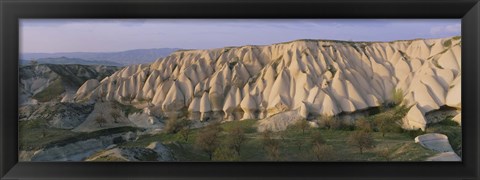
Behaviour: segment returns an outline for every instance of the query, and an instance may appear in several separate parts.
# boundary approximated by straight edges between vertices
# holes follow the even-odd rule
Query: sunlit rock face
[[[322,115],[332,116],[343,112],[349,113],[374,107],[393,100],[394,91],[401,92],[405,104],[414,107],[406,118],[405,128],[415,129],[422,128],[425,113],[446,105],[460,109],[461,75],[461,39],[457,37],[440,39],[422,39],[387,42],[356,42],[317,40],[300,40],[264,46],[248,46],[203,50],[187,50],[177,51],[166,57],[157,60],[151,64],[128,66],[97,83],[88,81],[76,94],[76,100],[94,101],[99,99],[146,107],[155,115],[159,116],[174,112],[178,115],[185,115],[200,119],[219,117],[225,120],[236,120],[268,117],[278,113],[294,110],[301,111],[301,116]]]

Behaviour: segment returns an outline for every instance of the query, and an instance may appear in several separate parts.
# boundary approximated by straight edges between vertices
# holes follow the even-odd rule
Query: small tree
[[[210,124],[201,131],[199,132],[197,137],[195,141],[195,147],[200,150],[206,152],[209,157],[210,161],[212,158],[213,154],[219,145],[219,138],[221,130],[221,126],[220,128],[217,124]]]
[[[267,130],[262,133],[262,140],[263,148],[265,151],[270,160],[279,160],[280,158],[280,142],[276,139],[272,138],[273,134],[271,131]]]
[[[263,146],[266,147],[272,140],[273,132],[269,130],[266,130],[262,132],[261,135],[261,141]]]
[[[119,112],[115,111],[111,111],[110,115],[111,115],[114,121],[114,123],[118,123],[118,118],[122,117],[121,116]]]
[[[239,160],[240,158],[237,152],[234,151],[236,150],[226,147],[228,146],[221,146],[215,150],[213,154],[213,158],[214,160],[223,161],[232,161]]]
[[[320,116],[318,122],[319,122],[319,126],[322,128],[330,129],[330,122],[332,121],[333,117],[329,116],[322,116],[324,115]]]
[[[314,144],[312,147],[313,154],[314,154],[317,160],[331,160],[334,155],[334,151],[332,146],[323,144]]]
[[[298,121],[295,125],[295,127],[301,130],[303,135],[304,133],[305,135],[305,131],[310,127],[307,121],[305,120],[302,120]]]
[[[361,118],[355,121],[355,126],[357,129],[358,130],[369,132],[373,131],[372,130],[372,126],[370,122],[364,118]]]
[[[362,154],[364,149],[370,149],[374,148],[375,144],[374,140],[371,134],[371,132],[361,131],[355,131],[349,136],[348,141],[349,144],[358,148],[359,148],[360,153]]]
[[[184,118],[180,118],[172,117],[173,118],[169,118],[166,123],[164,128],[165,132],[169,133],[170,134],[175,134],[188,127],[189,128],[190,128],[191,122],[188,120]]]
[[[389,111],[378,115],[374,117],[374,123],[376,128],[382,133],[382,137],[384,137],[387,133],[395,130],[395,129],[400,127],[401,121],[405,116],[408,112],[409,108],[404,105],[400,105]]]
[[[101,128],[107,123],[106,119],[102,116],[98,116],[94,119],[95,121],[99,126]]]
[[[391,161],[392,159],[391,154],[390,156],[390,152],[388,148],[384,148],[386,149],[381,150],[378,152],[378,156],[382,157],[383,158],[387,161]]]
[[[301,150],[304,144],[304,143],[303,139],[297,139],[299,140],[295,140],[294,143],[297,147],[299,151],[300,150]]]
[[[311,136],[311,142],[314,146],[315,144],[324,145],[326,143],[325,139],[324,139],[319,131],[314,132]]]
[[[246,137],[244,131],[240,126],[236,126],[228,131],[227,142],[229,146],[230,147],[235,150],[236,154],[240,156],[240,152],[242,144],[246,141]]]
[[[396,121],[397,120],[390,116],[378,116],[374,118],[374,123],[377,129],[382,133],[382,137],[385,137],[386,133],[393,131],[398,125],[396,122]]]
[[[323,126],[328,129],[331,130],[341,129],[342,127],[342,121],[337,118],[333,116],[322,116],[320,121]]]
[[[273,140],[272,143],[271,143],[266,147],[266,151],[268,156],[270,160],[280,160],[280,142],[279,144],[278,140]]]
[[[182,121],[182,126],[183,126],[181,130],[179,132],[180,134],[183,138],[185,142],[187,142],[190,134],[191,133],[191,129],[192,123],[190,120],[186,120],[186,119]]]
[[[313,133],[311,137],[312,151],[315,156],[317,159],[318,160],[326,160],[332,156],[333,152],[333,147],[326,145],[326,141],[325,140],[319,131],[317,131]]]

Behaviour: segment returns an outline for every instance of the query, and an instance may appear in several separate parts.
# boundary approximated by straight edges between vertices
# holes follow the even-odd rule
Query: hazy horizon
[[[302,39],[316,39],[354,41],[385,41],[404,40],[422,38],[441,38],[461,35],[461,19],[324,19],[200,19],[64,19],[20,19],[20,53],[55,53],[78,52],[115,52],[142,49],[176,48],[185,49],[209,49],[230,46],[259,45],[266,45]]]

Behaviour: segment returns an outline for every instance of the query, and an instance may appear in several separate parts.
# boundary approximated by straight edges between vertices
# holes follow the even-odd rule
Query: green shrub
[[[447,40],[443,42],[443,46],[446,47],[450,47],[452,43],[452,41],[451,40]]]
[[[445,126],[458,126],[461,125],[457,122],[452,120],[452,117],[447,117],[446,119],[439,122],[437,124]]]
[[[422,135],[426,133],[420,129],[416,129],[418,130],[403,130],[405,131],[403,132],[408,134],[410,138],[414,138],[420,135]]]
[[[131,105],[126,105],[116,102],[112,102],[112,107],[115,109],[119,109],[123,111],[125,116],[127,117],[131,114],[138,113],[144,111],[141,109],[139,109]]]

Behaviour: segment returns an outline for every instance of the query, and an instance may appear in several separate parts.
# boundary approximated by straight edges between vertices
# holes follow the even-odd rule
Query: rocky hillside
[[[116,67],[97,65],[66,65],[44,64],[39,65],[33,65],[21,66],[19,72],[20,76],[19,85],[19,104],[35,104],[38,102],[44,102],[57,101],[66,102],[71,101],[78,88],[86,81],[90,79],[102,79],[112,74],[120,68]]]
[[[427,122],[424,115],[443,106],[461,108],[460,96],[461,86],[461,37],[453,37],[441,39],[421,39],[386,42],[358,42],[319,40],[301,40],[264,46],[227,47],[218,49],[202,50],[180,50],[151,64],[128,66],[101,80],[93,79],[86,82],[76,91],[75,101],[95,101],[100,99],[134,105],[155,116],[188,116],[193,119],[201,119],[220,118],[225,120],[263,118],[272,116],[280,112],[295,110],[303,117],[323,115],[330,116],[364,110],[401,99],[411,107],[405,119],[404,127],[411,129],[424,128]]]

